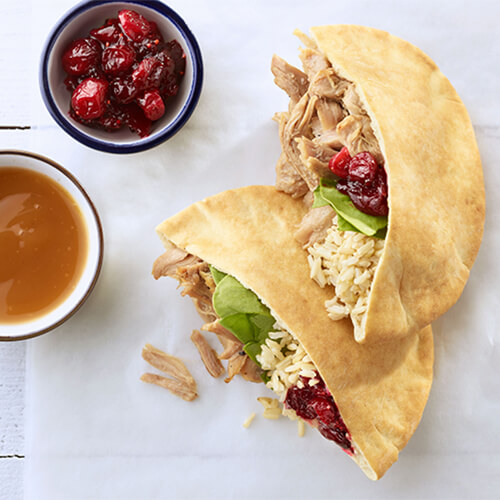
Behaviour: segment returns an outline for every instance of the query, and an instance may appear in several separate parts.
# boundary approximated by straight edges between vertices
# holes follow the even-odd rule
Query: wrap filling
[[[336,288],[332,298],[324,303],[329,315],[334,321],[349,316],[354,324],[355,339],[362,340],[371,285],[383,250],[388,223],[388,188],[383,156],[369,117],[356,91],[355,84],[340,76],[310,38],[300,32],[295,32],[306,47],[300,51],[303,72],[277,56],[273,57],[271,68],[277,85],[287,93],[290,98],[288,111],[275,114],[274,119],[278,122],[282,152],[276,167],[276,188],[296,198],[302,197],[310,210],[304,217],[295,234],[296,239],[307,249],[311,277],[321,286],[332,285]]]
[[[227,360],[228,382],[237,374],[252,382],[265,382],[266,386],[274,391],[282,404],[282,414],[294,420],[302,420],[317,428],[324,437],[337,443],[345,452],[354,457],[355,451],[351,437],[332,396],[311,359],[295,336],[280,326],[269,310],[254,293],[246,288],[235,278],[212,267],[207,263],[177,247],[173,246],[156,260],[153,269],[154,277],[168,276],[177,279],[183,289],[181,294],[190,296],[198,312],[205,322],[201,330],[215,333],[223,347],[222,353],[218,355],[219,360]]]

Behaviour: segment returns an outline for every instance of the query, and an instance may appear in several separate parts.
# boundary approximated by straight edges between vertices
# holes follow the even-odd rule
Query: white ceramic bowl
[[[22,340],[40,335],[59,326],[78,310],[90,294],[96,283],[101,269],[103,256],[103,235],[101,223],[95,207],[87,194],[74,176],[58,164],[42,156],[30,152],[5,150],[0,152],[0,169],[7,167],[19,167],[32,170],[46,175],[57,182],[61,186],[73,197],[80,209],[87,228],[88,238],[88,246],[87,259],[80,279],[75,289],[63,302],[50,312],[33,320],[20,323],[6,324],[0,323],[0,340]]]
[[[48,38],[42,53],[39,78],[42,97],[49,112],[58,124],[75,139],[92,148],[111,153],[130,153],[142,151],[158,145],[174,135],[187,121],[196,107],[201,92],[203,77],[203,66],[201,54],[197,41],[183,20],[168,6],[157,0],[116,1],[112,0],[89,0],[78,4],[65,14],[57,23]],[[88,127],[77,122],[69,116],[71,94],[64,85],[65,73],[62,67],[61,58],[65,49],[73,40],[88,36],[90,30],[101,26],[107,18],[117,17],[117,12],[122,9],[132,9],[143,15],[149,20],[156,22],[165,40],[176,39],[182,47],[186,56],[186,69],[177,95],[167,101],[165,115],[153,123],[151,135],[142,139],[125,127],[115,132],[108,132]]]

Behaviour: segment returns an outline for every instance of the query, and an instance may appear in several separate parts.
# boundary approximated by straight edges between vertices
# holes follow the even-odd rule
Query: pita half
[[[183,250],[235,278],[245,287],[253,292],[271,312],[280,328],[289,332],[309,356],[334,399],[349,434],[353,450],[352,457],[370,479],[379,479],[397,459],[399,452],[407,443],[420,421],[431,387],[433,371],[433,340],[430,326],[406,337],[372,345],[361,345],[354,340],[351,322],[347,320],[332,322],[328,317],[323,305],[328,296],[327,289],[320,288],[310,279],[307,259],[302,247],[293,237],[293,231],[307,210],[302,202],[277,191],[272,186],[250,186],[221,193],[194,204],[160,224],[156,230],[168,252]]]
[[[388,186],[388,224],[382,252],[371,281],[367,305],[361,305],[366,312],[357,325],[350,311],[358,341],[378,341],[418,331],[444,313],[457,301],[465,285],[482,239],[485,211],[485,200],[482,167],[473,128],[464,104],[451,84],[432,60],[417,47],[386,32],[367,27],[350,25],[315,26],[311,29],[312,39],[298,34],[306,46],[300,53],[305,72],[289,66],[275,55],[272,68],[278,85],[287,91],[291,98],[289,111],[278,115],[283,153],[276,169],[289,174],[278,179],[277,188],[298,197],[304,194],[304,185],[297,181],[293,188],[287,166],[292,166],[310,190],[314,190],[321,178],[329,176],[328,159],[346,145],[352,155],[369,150],[386,169]]]

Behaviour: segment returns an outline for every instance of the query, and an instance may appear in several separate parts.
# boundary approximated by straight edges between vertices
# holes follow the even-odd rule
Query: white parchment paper
[[[499,11],[496,2],[420,1],[416,2],[378,1],[247,2],[174,0],[169,4],[181,14],[199,39],[207,73],[199,106],[185,128],[171,140],[151,151],[129,156],[115,156],[93,151],[77,143],[59,129],[41,106],[33,149],[61,163],[78,177],[96,204],[105,230],[105,255],[103,271],[95,291],[78,314],[54,332],[29,342],[25,498],[30,499],[294,498],[498,498],[500,494],[500,383],[499,284],[500,228],[497,203],[500,186],[500,126],[498,96]],[[434,385],[421,424],[398,461],[381,481],[373,484],[338,448],[311,430],[300,440],[294,422],[264,420],[256,397],[269,394],[265,387],[236,380],[228,385],[207,375],[188,334],[202,323],[188,298],[181,298],[173,280],[154,281],[150,274],[153,261],[163,250],[153,228],[162,220],[195,201],[228,188],[274,182],[274,165],[280,150],[273,112],[285,109],[288,98],[273,85],[269,64],[274,51],[296,64],[298,42],[291,34],[294,28],[331,23],[365,24],[388,30],[416,44],[433,57],[453,83],[470,111],[484,163],[488,210],[484,242],[467,286],[458,304],[434,324],[436,357]],[[149,368],[140,356],[142,346],[148,342],[184,359],[198,382],[200,398],[189,404],[156,387],[139,382],[140,375]],[[39,52],[44,36],[72,2],[61,0],[34,5]],[[248,430],[241,424],[253,410],[259,414]]]

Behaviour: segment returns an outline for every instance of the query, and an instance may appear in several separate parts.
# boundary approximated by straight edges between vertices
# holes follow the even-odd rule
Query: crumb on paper
[[[254,412],[252,413],[251,413],[243,423],[243,427],[246,428],[248,428],[249,427],[256,416],[256,413]]]
[[[275,420],[280,418],[282,414],[282,410],[278,399],[274,398],[264,397],[260,397],[256,399],[262,404],[264,408],[263,415],[265,419],[271,419]]]
[[[303,420],[302,419],[298,419],[297,421],[298,425],[298,436],[300,437],[304,437],[305,433],[305,424]]]

